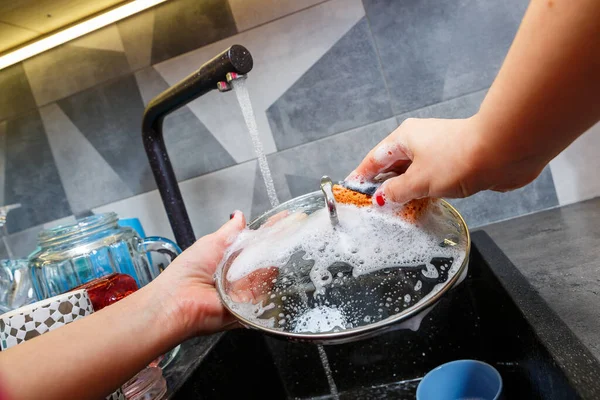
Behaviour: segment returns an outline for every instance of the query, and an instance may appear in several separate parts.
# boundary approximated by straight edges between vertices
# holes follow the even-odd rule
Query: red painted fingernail
[[[383,192],[378,192],[377,194],[376,192],[375,199],[376,201],[379,206],[384,206],[385,204],[385,196]]]
[[[235,214],[235,212],[231,213],[229,217],[230,217],[230,220],[234,218]]]

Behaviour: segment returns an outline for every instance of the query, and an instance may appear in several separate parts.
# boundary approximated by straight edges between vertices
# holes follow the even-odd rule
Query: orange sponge
[[[409,202],[405,204],[401,210],[397,212],[397,215],[413,223],[417,222],[420,218],[425,212],[429,206],[434,200],[430,198],[424,198],[422,199],[416,199]]]
[[[372,204],[371,196],[366,195],[346,188],[342,186],[338,185],[333,185],[333,193],[336,201],[340,203],[347,204],[353,204],[359,207],[371,206]]]
[[[372,197],[346,188],[339,185],[333,185],[333,193],[337,202],[344,204],[351,204],[360,207],[372,206]],[[397,215],[413,223],[417,221],[423,214],[427,210],[428,206],[432,203],[433,199],[429,198],[422,199],[413,200],[405,204],[397,213]]]

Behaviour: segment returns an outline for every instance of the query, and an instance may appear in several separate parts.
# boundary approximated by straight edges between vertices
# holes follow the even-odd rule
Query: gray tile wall
[[[284,200],[317,189],[320,176],[326,173],[340,180],[383,138],[408,117],[467,117],[476,112],[514,36],[528,1],[453,0],[305,0],[299,1],[173,0],[49,51],[0,72],[0,191],[2,203],[22,202],[23,208],[9,215],[10,236],[4,240],[16,256],[25,256],[33,248],[37,231],[66,217],[88,211],[116,210],[122,217],[139,217],[150,235],[172,236],[142,145],[140,126],[143,108],[153,97],[234,42],[249,47],[256,64],[248,79],[248,86],[279,196]],[[166,141],[197,235],[216,229],[236,207],[255,217],[269,207],[264,188],[233,93],[212,93],[194,101],[165,119]],[[557,191],[551,170],[547,168],[534,183],[510,194],[483,193],[472,198],[454,201],[473,227],[558,205]]]

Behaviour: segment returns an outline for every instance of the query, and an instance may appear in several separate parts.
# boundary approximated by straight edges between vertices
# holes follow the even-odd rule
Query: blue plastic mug
[[[480,361],[472,360],[458,360],[441,365],[429,372],[422,380],[417,389],[417,400],[499,400],[502,389],[502,379],[498,371],[490,365]]]
[[[139,219],[137,218],[123,218],[118,220],[118,225],[124,227],[130,227],[134,229],[138,234],[140,237],[145,238],[146,236],[145,232],[143,228]]]

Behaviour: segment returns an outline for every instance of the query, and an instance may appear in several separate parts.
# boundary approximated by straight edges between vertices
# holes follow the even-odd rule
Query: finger
[[[377,190],[373,196],[373,203],[379,206],[383,206],[389,203],[396,204],[404,204],[413,199],[418,199],[429,196],[429,185],[427,179],[409,168],[405,174],[389,179]]]
[[[398,130],[387,137],[371,150],[359,165],[346,179],[351,180],[363,179],[368,181],[374,179],[377,175],[397,169],[405,169],[407,165],[411,162],[411,158],[409,150],[402,140],[402,132]]]
[[[227,246],[233,242],[237,236],[246,226],[246,220],[244,214],[240,211],[236,210],[233,214],[233,218],[232,218],[226,223],[217,231],[212,235],[214,240]]]
[[[237,236],[246,226],[246,221],[242,211],[235,211],[232,218],[217,231],[212,234],[204,236],[197,241],[179,257],[183,262],[197,264],[201,264],[213,268],[221,261],[225,249],[234,241]]]
[[[238,280],[231,282],[226,280],[226,293],[233,301],[246,303],[250,302],[256,304],[266,299],[272,288],[274,283],[273,282],[279,274],[279,269],[274,267],[262,268],[251,273]]]
[[[283,219],[289,215],[289,210],[284,210],[270,217],[261,227],[262,228],[270,227],[279,221]]]

